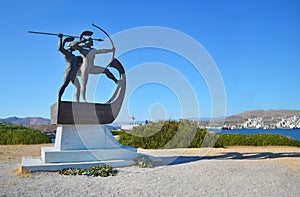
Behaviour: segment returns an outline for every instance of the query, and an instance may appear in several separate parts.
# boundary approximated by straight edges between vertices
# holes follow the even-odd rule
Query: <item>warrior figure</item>
[[[62,85],[60,88],[58,96],[58,101],[61,101],[62,94],[64,93],[65,89],[71,81],[74,85],[76,88],[76,101],[79,102],[80,92],[80,85],[79,81],[76,76],[77,73],[82,63],[82,58],[79,56],[75,56],[72,52],[75,50],[70,43],[67,48],[66,50],[64,47],[65,43],[68,42],[72,42],[74,39],[74,37],[68,37],[63,40],[65,41],[62,41],[63,34],[59,33],[58,35],[59,39],[58,49],[64,56],[66,63],[66,68],[64,72],[64,80]]]
[[[100,74],[104,73],[107,77],[111,79],[116,83],[118,82],[118,81],[110,71],[106,68],[100,66],[96,66],[94,63],[95,55],[97,54],[113,52],[115,51],[115,48],[109,49],[96,49],[92,47],[93,45],[93,40],[90,36],[94,33],[90,31],[84,31],[80,36],[80,41],[72,43],[72,47],[75,49],[79,50],[80,53],[82,58],[82,64],[80,68],[80,74],[82,78],[82,83],[81,92],[84,102],[86,102],[86,88],[89,74]],[[83,46],[79,44],[84,43]]]

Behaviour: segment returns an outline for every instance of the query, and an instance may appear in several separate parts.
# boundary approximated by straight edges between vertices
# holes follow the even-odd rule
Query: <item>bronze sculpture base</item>
[[[113,109],[110,104],[105,104],[89,103],[77,102],[61,101],[56,103],[51,106],[51,124],[107,124],[112,123],[115,119],[118,113],[114,113]]]

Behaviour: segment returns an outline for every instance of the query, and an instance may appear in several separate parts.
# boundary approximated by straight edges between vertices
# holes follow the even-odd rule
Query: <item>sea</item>
[[[293,139],[300,140],[300,129],[232,129],[230,130],[222,130],[221,134],[276,134],[285,136],[289,137]]]
[[[300,129],[232,129],[228,130],[222,130],[221,134],[276,134],[286,136],[296,140],[300,140]],[[51,138],[52,143],[55,143],[55,138]]]

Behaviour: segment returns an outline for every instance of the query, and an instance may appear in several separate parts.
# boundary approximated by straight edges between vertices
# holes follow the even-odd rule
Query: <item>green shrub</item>
[[[252,135],[232,134],[225,134],[211,133],[204,129],[199,129],[196,122],[185,120],[181,120],[179,121],[161,121],[157,123],[153,123],[143,126],[134,127],[132,133],[119,132],[120,138],[119,143],[132,147],[148,149],[171,148],[187,148],[215,147],[238,146],[296,146],[300,147],[300,140],[294,140],[285,136],[270,134],[256,134]]]
[[[123,131],[119,130],[112,130],[110,131],[112,134],[113,135],[115,136],[118,135]]]
[[[215,146],[216,147],[237,146],[296,146],[300,147],[300,140],[295,140],[288,137],[283,136],[274,134],[253,134],[249,135],[241,134],[221,134]]]
[[[149,156],[144,155],[140,155],[138,156],[133,159],[136,163],[138,167],[143,168],[152,168],[153,166],[153,162],[149,157]]]
[[[206,129],[199,129],[197,123],[192,121],[184,120],[177,121],[162,121],[155,123],[153,123],[143,126],[134,127],[132,133],[121,132],[119,133],[120,137],[119,142],[124,145],[148,149],[171,148],[201,147],[201,145],[207,132]]]
[[[36,144],[47,143],[51,143],[51,141],[49,137],[38,130],[27,128],[24,127],[20,125],[14,125],[0,124],[0,144],[6,145],[23,144]]]

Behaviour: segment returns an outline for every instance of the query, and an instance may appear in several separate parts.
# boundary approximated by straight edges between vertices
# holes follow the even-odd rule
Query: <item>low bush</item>
[[[123,131],[119,130],[112,130],[110,131],[112,134],[113,135],[115,136],[118,135]]]
[[[38,130],[27,128],[24,127],[20,125],[16,125],[0,124],[0,144],[6,145],[23,144],[36,144],[47,143],[51,143],[51,141],[49,137]]]
[[[151,123],[147,125],[143,126],[134,127],[131,133],[121,132],[120,133],[119,143],[129,146],[139,148],[151,149],[168,148],[184,148],[188,147],[193,148],[198,147],[203,147],[203,143],[206,146],[213,146],[217,138],[217,134],[208,134],[206,129],[199,129],[197,122],[185,120],[177,121],[162,121],[155,123]]]
[[[216,142],[215,147],[237,146],[295,146],[300,147],[300,140],[295,140],[288,137],[275,134],[253,134],[249,135],[241,134],[222,134],[218,139],[217,144]]]
[[[121,131],[119,133],[119,143],[129,146],[139,148],[149,149],[172,148],[191,148],[212,147],[241,146],[296,146],[300,147],[300,140],[294,140],[288,137],[272,134],[255,134],[251,135],[235,134],[225,134],[211,133],[204,129],[199,129],[196,122],[185,120],[179,121],[161,121],[157,123],[153,123],[143,126],[142,125],[133,128],[132,132],[129,133]]]

